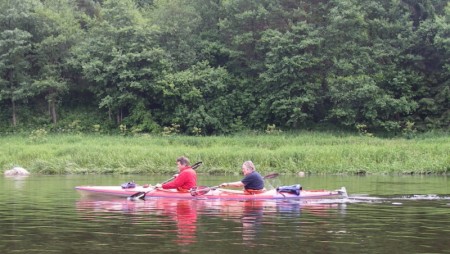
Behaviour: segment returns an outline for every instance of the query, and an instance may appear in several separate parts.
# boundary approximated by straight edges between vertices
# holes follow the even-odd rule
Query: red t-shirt
[[[196,171],[194,170],[189,166],[184,166],[186,167],[181,168],[178,177],[177,177],[172,181],[162,185],[163,190],[164,189],[176,189],[180,191],[186,191],[195,186],[196,186],[197,177],[196,176]]]

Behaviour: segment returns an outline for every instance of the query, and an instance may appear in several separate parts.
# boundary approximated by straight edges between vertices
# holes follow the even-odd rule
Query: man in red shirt
[[[156,188],[171,189],[176,189],[180,192],[187,192],[193,187],[197,185],[197,180],[196,171],[189,166],[189,162],[188,158],[184,157],[180,157],[176,159],[178,170],[179,168],[179,174],[174,175],[175,179],[167,183],[163,184],[159,184],[155,185]]]

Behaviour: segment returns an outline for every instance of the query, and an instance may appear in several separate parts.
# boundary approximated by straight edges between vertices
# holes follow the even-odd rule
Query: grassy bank
[[[15,166],[24,167],[32,173],[49,174],[81,174],[94,173],[103,174],[107,173],[130,174],[168,174],[176,171],[175,159],[182,154],[188,156],[192,162],[203,161],[204,163],[199,172],[209,174],[238,174],[243,161],[252,159],[260,172],[277,172],[291,174],[302,172],[318,174],[393,173],[427,173],[444,174],[450,172],[450,137],[446,135],[424,135],[409,139],[386,139],[354,135],[343,135],[328,133],[305,132],[297,134],[265,135],[251,135],[227,137],[197,137],[175,136],[170,137],[152,136],[137,136],[131,137],[90,135],[53,135],[9,136],[0,137],[0,169],[4,171]]]

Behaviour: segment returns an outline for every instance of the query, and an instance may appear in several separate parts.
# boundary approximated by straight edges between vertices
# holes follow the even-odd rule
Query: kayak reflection
[[[202,200],[168,199],[161,198],[148,200],[134,201],[123,199],[100,200],[92,199],[79,199],[76,204],[77,209],[83,216],[83,218],[96,221],[103,220],[112,220],[113,216],[103,216],[111,213],[115,213],[128,215],[132,215],[131,220],[135,219],[139,224],[143,221],[153,221],[157,228],[159,234],[173,235],[173,225],[176,225],[176,238],[174,242],[179,245],[187,245],[197,242],[197,237],[198,217],[205,218],[218,217],[225,221],[230,221],[240,226],[244,244],[249,245],[253,245],[264,224],[263,222],[265,217],[300,217],[301,212],[308,212],[315,216],[327,216],[327,210],[335,210],[340,204],[327,204],[287,201],[259,200]]]

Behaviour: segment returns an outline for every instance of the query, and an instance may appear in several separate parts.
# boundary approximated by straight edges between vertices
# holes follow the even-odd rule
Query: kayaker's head
[[[253,172],[254,170],[255,172],[255,167],[252,161],[245,161],[242,166],[242,170],[244,175],[247,175]]]
[[[189,166],[190,162],[189,164],[189,159],[186,157],[182,156],[182,157],[177,158],[177,160],[176,160],[178,168],[181,170],[181,168],[183,168],[187,166]]]

